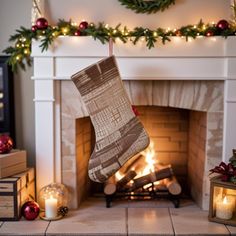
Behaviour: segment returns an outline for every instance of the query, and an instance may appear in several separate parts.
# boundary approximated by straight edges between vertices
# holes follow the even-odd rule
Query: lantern
[[[236,198],[236,184],[235,184],[231,182],[226,182],[221,180],[221,176],[215,176],[217,177],[213,177],[210,181],[211,183],[210,190],[210,194],[209,215],[209,221],[210,221],[236,226],[236,208],[235,210],[236,204],[235,206]]]
[[[52,183],[48,185],[43,187],[39,192],[39,198],[38,200],[41,212],[45,212],[42,218],[48,220],[56,219],[61,216],[60,215],[60,209],[67,207],[68,201],[68,191],[66,187],[62,184],[56,183]]]

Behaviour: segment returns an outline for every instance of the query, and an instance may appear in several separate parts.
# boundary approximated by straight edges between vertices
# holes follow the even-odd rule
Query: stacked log
[[[104,185],[104,191],[105,195],[110,196],[108,195],[113,195],[117,192],[130,192],[138,191],[146,185],[151,184],[154,191],[160,191],[167,190],[170,194],[174,195],[178,195],[181,193],[182,189],[179,183],[174,175],[171,165],[166,165],[156,164],[154,167],[154,171],[146,175],[137,178],[137,172],[143,169],[144,161],[144,156],[138,155],[122,170],[124,177],[117,181],[116,181],[115,177],[111,177]],[[162,180],[160,185],[156,185],[153,183]]]

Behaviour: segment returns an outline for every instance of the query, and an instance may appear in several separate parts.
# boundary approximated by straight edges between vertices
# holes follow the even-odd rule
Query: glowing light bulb
[[[65,28],[62,28],[62,32],[64,36],[65,35],[68,33],[69,29],[67,27],[63,27]]]
[[[169,26],[166,30],[167,34],[170,30],[170,27]]]
[[[159,36],[158,35],[156,31],[154,32],[153,33],[154,38],[155,37]]]
[[[29,49],[24,49],[24,54],[26,54],[26,55],[30,53]]]

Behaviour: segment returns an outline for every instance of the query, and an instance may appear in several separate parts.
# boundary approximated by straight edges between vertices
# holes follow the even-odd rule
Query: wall
[[[79,22],[84,19],[95,22],[102,21],[114,26],[119,23],[127,25],[130,27],[138,26],[151,27],[156,27],[160,26],[167,27],[175,27],[186,24],[196,24],[201,18],[205,21],[217,21],[223,18],[229,18],[230,12],[230,0],[180,0],[176,0],[176,4],[169,7],[169,9],[161,13],[147,15],[145,14],[136,14],[132,11],[127,9],[123,6],[121,6],[118,0],[100,0],[96,1],[74,0],[61,1],[57,0],[46,0],[46,5],[47,7],[46,14],[49,18],[51,22],[56,22],[58,18],[70,19],[71,18],[75,21]]]
[[[33,92],[34,94],[33,82],[30,78],[32,74],[32,68],[27,68],[26,71],[19,70],[18,74],[14,74],[15,105],[16,143],[18,148],[22,149],[26,149],[28,153],[28,165],[32,167],[35,163],[35,146],[34,117],[34,113]],[[10,35],[14,33],[15,29],[19,28],[21,25],[26,27],[30,27],[31,23],[31,0],[23,0],[19,1],[11,0],[0,0],[0,55],[3,54],[2,50],[9,46],[8,40]]]

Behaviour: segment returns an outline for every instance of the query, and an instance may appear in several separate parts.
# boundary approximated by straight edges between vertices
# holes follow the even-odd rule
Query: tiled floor
[[[125,236],[129,235],[134,236],[171,236],[175,235],[179,236],[198,235],[236,235],[236,227],[227,226],[220,224],[209,222],[207,218],[207,212],[201,210],[189,200],[182,203],[180,208],[176,209],[168,202],[154,201],[156,202],[115,202],[112,208],[106,209],[102,201],[93,200],[84,203],[79,210],[71,211],[68,216],[60,220],[48,222],[38,219],[34,221],[27,221],[23,219],[18,222],[0,222],[0,235],[8,236],[9,235],[20,235],[25,236],[32,235],[54,235],[61,236],[65,235],[102,236]]]

